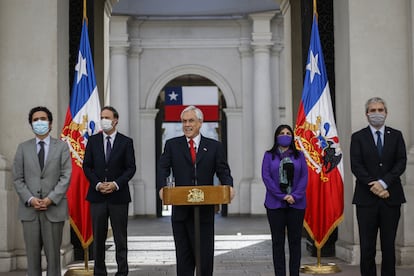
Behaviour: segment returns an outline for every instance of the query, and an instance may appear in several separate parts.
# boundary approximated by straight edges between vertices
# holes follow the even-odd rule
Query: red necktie
[[[196,153],[194,145],[194,143],[193,139],[190,139],[189,142],[190,148],[190,152],[193,164],[195,163],[196,159]]]

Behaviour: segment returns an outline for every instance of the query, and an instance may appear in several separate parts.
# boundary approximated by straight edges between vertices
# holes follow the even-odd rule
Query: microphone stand
[[[201,269],[200,264],[201,264],[200,243],[200,216],[199,205],[195,205],[194,208],[194,221],[195,241],[195,252],[196,272],[196,276],[201,276]],[[198,185],[197,180],[197,166],[196,161],[195,159],[194,166],[194,185],[196,186]],[[197,150],[195,147],[195,151],[197,152]]]

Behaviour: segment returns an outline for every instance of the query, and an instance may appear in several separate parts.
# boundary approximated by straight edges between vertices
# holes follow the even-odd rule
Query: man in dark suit
[[[90,137],[86,147],[83,165],[84,172],[90,183],[87,199],[90,203],[90,207],[94,240],[93,244],[94,258],[95,263],[94,270],[94,275],[107,275],[105,260],[105,245],[108,229],[108,217],[110,219],[116,250],[117,271],[116,276],[128,275],[127,246],[128,206],[131,199],[128,182],[134,175],[136,170],[133,140],[117,131],[116,127],[119,117],[118,113],[112,106],[104,106],[101,111],[101,125],[103,132]]]
[[[68,216],[66,192],[69,186],[72,168],[71,160],[68,147],[63,141],[50,137],[53,119],[52,114],[47,108],[38,106],[29,111],[29,122],[36,137],[19,144],[17,149],[13,165],[14,186],[19,197],[18,216],[22,223],[28,264],[27,275],[32,276],[42,276],[41,259],[41,252],[43,247],[47,261],[47,276],[61,275],[60,249],[64,224]]]
[[[157,182],[160,189],[160,196],[162,200],[162,188],[166,185],[165,180],[170,174],[171,170],[174,177],[176,186],[201,185],[212,185],[214,176],[216,173],[222,185],[233,185],[233,181],[221,142],[204,137],[200,134],[200,130],[203,120],[203,115],[200,109],[193,106],[189,106],[181,112],[181,118],[184,135],[168,140],[165,145],[164,151],[159,160],[158,177]],[[173,206],[172,215],[172,226],[176,250],[177,270],[177,275],[181,276],[194,275],[195,267],[194,212],[194,206]],[[214,206],[210,205],[200,206],[200,235],[201,239],[200,244],[200,270],[203,276],[212,275],[213,271],[214,243]],[[234,192],[231,186],[231,198],[234,198]]]
[[[353,202],[356,206],[356,211],[359,229],[360,245],[360,267],[361,275],[376,276],[376,266],[375,262],[377,233],[379,229],[382,256],[381,271],[381,276],[395,276],[395,241],[400,215],[401,204],[406,202],[400,177],[405,170],[407,160],[405,143],[401,132],[390,127],[384,125],[387,114],[387,107],[383,99],[375,97],[368,100],[365,106],[369,126],[356,132],[352,135],[350,152],[351,156],[351,168],[356,180]]]

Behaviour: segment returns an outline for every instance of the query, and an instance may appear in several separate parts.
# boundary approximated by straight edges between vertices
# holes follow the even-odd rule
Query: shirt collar
[[[44,145],[49,145],[50,143],[50,135],[47,136],[47,137],[42,140],[37,137],[36,138],[36,144],[37,144],[41,141],[42,141],[46,144]]]
[[[196,148],[198,148],[201,140],[201,134],[198,134],[196,137],[192,138],[194,142]],[[187,143],[189,142],[190,138],[186,137],[187,141]]]
[[[383,135],[385,130],[385,125],[384,125],[379,129],[378,130],[370,125],[369,125],[371,132],[374,137],[376,137],[376,132],[379,131],[381,132],[381,135]]]
[[[114,141],[115,137],[117,133],[117,131],[115,131],[110,135],[109,135],[104,132],[102,132],[103,134],[104,142],[106,139],[106,137],[110,136],[112,141]]]

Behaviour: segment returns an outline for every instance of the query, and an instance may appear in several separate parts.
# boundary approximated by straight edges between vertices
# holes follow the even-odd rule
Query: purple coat
[[[272,161],[272,153],[266,152],[263,159],[262,166],[262,178],[266,187],[266,194],[264,203],[265,207],[271,209],[286,208],[290,205],[283,199],[286,195],[286,193],[282,192],[279,183],[279,171],[280,157],[277,153]],[[306,191],[308,180],[308,167],[304,156],[302,152],[299,152],[299,157],[295,158],[292,154],[290,157],[294,166],[294,175],[291,194],[296,202],[289,206],[298,209],[306,209]]]

